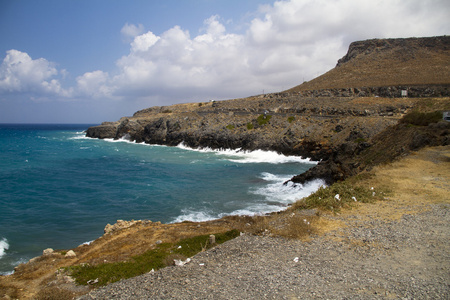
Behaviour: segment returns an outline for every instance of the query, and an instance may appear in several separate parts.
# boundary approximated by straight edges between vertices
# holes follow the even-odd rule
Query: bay
[[[69,249],[102,236],[104,226],[117,220],[146,219],[166,223],[186,220],[203,221],[234,214],[260,214],[285,209],[287,205],[311,193],[324,183],[318,180],[304,186],[282,185],[292,176],[304,172],[315,164],[307,159],[283,156],[273,152],[257,151],[249,152],[234,150],[189,149],[181,145],[174,147],[140,144],[124,140],[115,141],[86,138],[84,132],[90,124],[0,124],[0,274],[9,274],[16,265],[40,254],[44,248]]]

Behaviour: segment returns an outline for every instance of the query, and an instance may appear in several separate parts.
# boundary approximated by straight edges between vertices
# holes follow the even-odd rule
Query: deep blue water
[[[217,151],[188,149],[182,146],[173,147],[139,144],[123,141],[102,140],[85,138],[83,131],[90,125],[14,125],[0,124],[0,274],[8,274],[18,264],[38,255],[46,248],[69,249],[102,236],[104,226],[117,220],[148,219],[153,221],[170,222],[186,220],[198,221],[216,218],[230,214],[255,214],[285,209],[287,205],[317,189],[322,182],[318,181],[304,187],[283,186],[283,182],[292,176],[305,171],[314,164],[297,157],[287,157],[270,152]]]

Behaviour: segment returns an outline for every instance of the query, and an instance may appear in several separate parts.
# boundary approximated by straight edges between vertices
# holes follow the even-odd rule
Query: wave
[[[299,184],[294,184],[290,182],[283,184],[295,175],[277,175],[265,172],[260,175],[260,178],[268,183],[265,186],[252,189],[249,191],[253,194],[263,196],[268,201],[280,203],[282,205],[286,205],[290,204],[311,194],[318,190],[320,186],[324,186],[325,182],[320,179],[313,180],[303,185]]]
[[[9,244],[6,238],[2,238],[0,241],[0,258],[2,258],[5,254],[6,250],[10,249],[9,248]]]
[[[184,209],[180,216],[176,217],[171,223],[176,223],[186,221],[201,222],[213,220],[232,215],[248,215],[246,216],[262,215],[287,209],[289,205],[299,200],[308,196],[318,190],[322,186],[326,186],[325,181],[318,179],[308,182],[303,185],[290,183],[283,184],[293,176],[287,175],[277,175],[266,172],[261,174],[260,178],[267,182],[263,187],[254,188],[250,188],[250,193],[261,197],[260,201],[249,203],[247,207],[238,209],[228,213],[219,213],[215,214],[207,210],[202,210]]]
[[[316,164],[319,162],[313,161],[309,158],[305,158],[298,156],[288,156],[278,153],[274,151],[256,150],[250,151],[240,149],[242,148],[234,149],[223,149],[217,150],[207,147],[198,149],[189,147],[182,143],[180,143],[177,147],[181,149],[206,153],[214,153],[221,156],[230,161],[238,163],[270,163],[274,164],[293,163],[312,164]]]
[[[314,161],[309,158],[305,158],[298,156],[287,156],[274,151],[258,150],[248,151],[240,148],[234,149],[222,149],[218,150],[207,147],[201,148],[193,148],[186,146],[183,142],[176,146],[176,147],[183,150],[205,153],[213,153],[220,156],[229,161],[237,163],[268,163],[275,164],[294,163],[311,164],[315,165],[319,162]],[[102,139],[107,142],[118,143],[126,143],[150,146],[157,146],[166,147],[168,146],[153,144],[146,144],[145,142],[137,143],[129,138],[127,135],[118,139],[108,138]],[[70,139],[92,139],[83,135],[78,135],[80,136],[73,137]]]

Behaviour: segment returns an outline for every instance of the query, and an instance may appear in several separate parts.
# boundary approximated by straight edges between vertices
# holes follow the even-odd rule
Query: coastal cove
[[[0,247],[0,274],[9,274],[15,266],[41,254],[44,248],[66,249],[72,248],[100,237],[106,224],[119,220],[145,219],[166,223],[186,221],[203,221],[219,218],[226,215],[259,214],[282,210],[295,201],[315,191],[324,181],[317,180],[303,187],[282,184],[292,176],[306,171],[317,163],[295,156],[286,156],[267,151],[212,150],[208,149],[194,150],[181,145],[174,147],[140,144],[123,140],[103,140],[86,138],[84,132],[90,125],[63,125],[59,124],[43,125],[4,125],[0,126],[1,152],[0,185]]]

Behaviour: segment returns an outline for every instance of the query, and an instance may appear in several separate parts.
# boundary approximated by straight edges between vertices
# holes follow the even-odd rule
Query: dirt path
[[[321,229],[323,233],[307,242],[264,236],[245,235],[194,257],[191,263],[182,267],[171,267],[113,284],[92,292],[83,299],[239,299],[303,299],[307,298],[328,299],[448,299],[450,295],[450,146],[425,149],[387,166],[379,167],[373,172],[377,175],[369,180],[367,184],[388,186],[394,193],[388,200],[371,204],[365,204],[337,215],[324,215]]]

